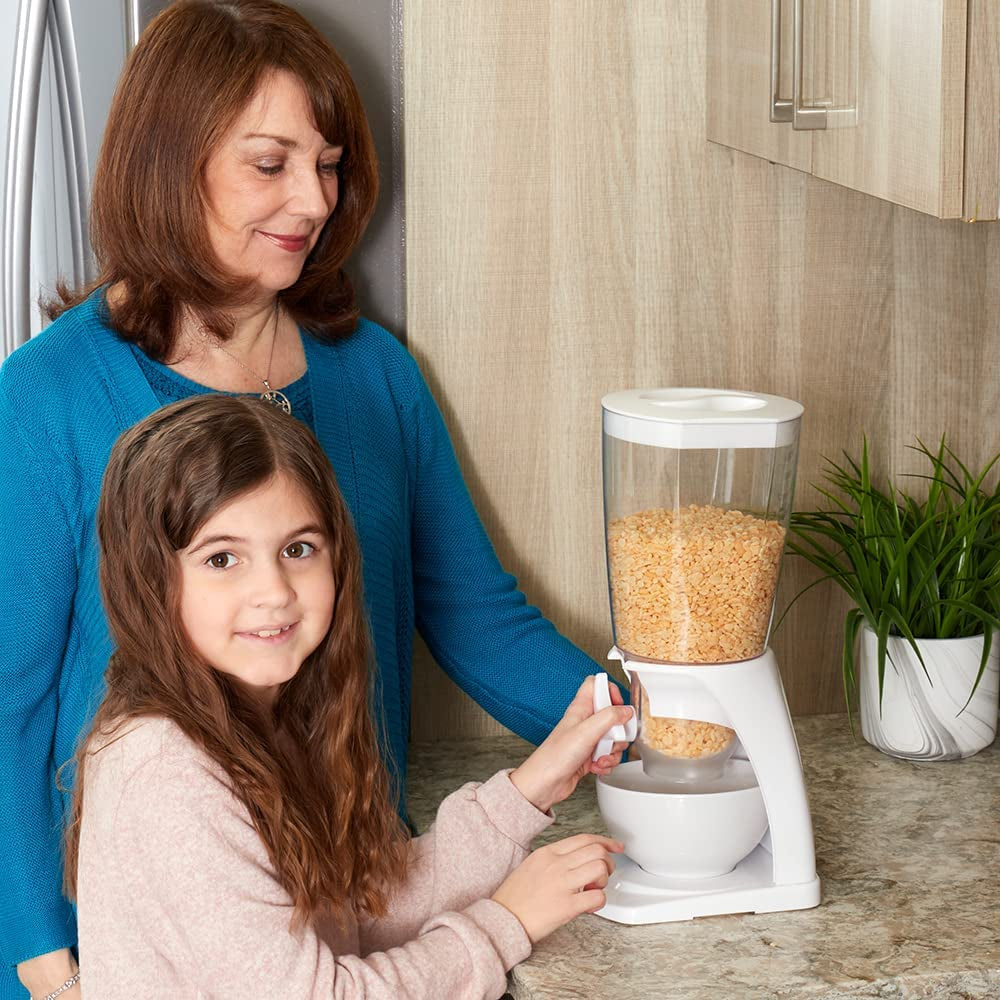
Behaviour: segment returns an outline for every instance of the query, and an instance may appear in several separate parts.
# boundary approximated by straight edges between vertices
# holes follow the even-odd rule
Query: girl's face
[[[181,572],[181,619],[191,643],[213,668],[237,678],[271,704],[281,684],[294,677],[306,658],[315,650],[330,628],[335,591],[328,540],[313,506],[293,480],[281,473],[269,483],[221,508],[199,529],[188,548],[179,553]]]
[[[343,148],[330,145],[315,128],[310,103],[299,79],[285,71],[275,71],[266,77],[259,90],[206,163],[205,186],[208,202],[207,227],[212,247],[225,269],[232,275],[255,278],[263,294],[270,296],[295,283],[338,199],[338,166]]]

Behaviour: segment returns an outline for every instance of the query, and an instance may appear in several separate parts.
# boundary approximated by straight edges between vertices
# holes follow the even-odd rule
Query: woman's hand
[[[545,846],[534,851],[507,878],[492,897],[517,917],[533,945],[580,914],[597,911],[606,903],[604,889],[615,866],[609,852],[619,853],[624,849],[621,843],[602,836],[581,834]]]
[[[77,963],[68,947],[21,962],[17,966],[18,979],[34,1000],[38,1000],[57,990],[78,971]],[[60,1000],[80,1000],[81,990],[79,982],[70,989],[60,995]]]
[[[611,753],[592,762],[592,755],[600,739],[615,725],[622,725],[631,718],[633,709],[625,705],[617,685],[609,685],[613,705],[595,714],[593,710],[594,678],[589,676],[581,686],[561,720],[546,739],[525,762],[510,774],[511,780],[521,793],[541,811],[547,812],[553,804],[562,801],[572,793],[580,779],[587,773],[606,775],[620,762],[622,751],[628,746],[626,742],[614,742]]]

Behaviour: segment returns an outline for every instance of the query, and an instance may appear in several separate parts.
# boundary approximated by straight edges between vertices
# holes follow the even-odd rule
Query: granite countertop
[[[509,989],[515,1000],[708,1000],[891,998],[897,1000],[1000,998],[1000,919],[996,896],[1000,877],[1000,747],[996,744],[964,762],[914,763],[892,759],[851,736],[845,715],[808,717],[795,720],[813,819],[822,901],[816,909],[779,913],[701,918],[693,921],[629,927],[587,914],[542,941],[532,956],[511,972]],[[500,768],[516,765],[532,748],[515,737],[496,737],[460,742],[423,743],[411,747],[408,793],[411,812],[418,829],[426,829],[440,800],[467,780],[483,780]],[[557,820],[537,844],[582,832],[604,832],[591,778],[587,778],[569,800],[556,808]]]

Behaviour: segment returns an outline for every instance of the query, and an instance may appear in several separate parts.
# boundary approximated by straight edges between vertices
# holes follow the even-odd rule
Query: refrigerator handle
[[[56,71],[61,126],[68,181],[74,268],[74,283],[78,286],[92,279],[93,269],[90,259],[87,218],[87,207],[89,203],[89,167],[83,106],[83,100],[69,0],[51,0],[48,27]]]
[[[137,43],[142,30],[142,12],[140,8],[140,0],[124,0],[126,40],[126,55]]]
[[[34,158],[39,98],[48,4],[47,0],[21,0],[18,16],[7,145],[8,159],[6,166],[0,283],[0,297],[3,309],[3,349],[4,357],[30,337],[30,232]]]

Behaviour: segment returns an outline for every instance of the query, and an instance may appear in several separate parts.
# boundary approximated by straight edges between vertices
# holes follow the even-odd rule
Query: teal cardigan
[[[98,589],[95,516],[100,484],[111,447],[120,433],[159,406],[132,350],[103,322],[103,293],[97,292],[11,355],[0,370],[0,533],[4,566],[0,587],[0,617],[7,637],[0,650],[0,842],[5,868],[0,894],[0,998],[25,995],[10,977],[13,963],[76,942],[73,910],[61,895],[60,836],[68,799],[56,789],[55,769],[70,758],[99,701],[110,645]],[[363,555],[364,585],[377,659],[376,687],[384,712],[388,761],[403,777],[409,726],[412,639],[415,626],[447,673],[499,722],[536,744],[551,730],[583,679],[597,667],[528,603],[499,563],[467,492],[442,417],[412,357],[392,335],[363,319],[351,336],[328,345],[303,333],[316,434],[330,459],[355,521]]]

